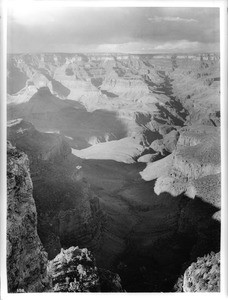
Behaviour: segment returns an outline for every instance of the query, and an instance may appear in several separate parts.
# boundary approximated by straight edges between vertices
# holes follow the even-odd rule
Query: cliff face
[[[48,284],[46,268],[47,266],[47,254],[43,248],[37,233],[37,216],[35,204],[32,193],[32,182],[30,177],[28,157],[23,152],[19,151],[9,143],[7,145],[7,261],[8,283],[8,288],[9,292],[15,292],[18,290],[23,290],[26,292],[42,292]]]

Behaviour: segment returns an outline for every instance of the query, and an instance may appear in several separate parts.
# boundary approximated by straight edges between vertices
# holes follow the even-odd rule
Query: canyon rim
[[[220,26],[220,7],[86,7],[57,5],[49,7],[36,0],[25,8],[19,5],[9,5],[7,21],[7,221],[6,239],[7,243],[6,259],[8,293],[48,293],[101,292],[133,293],[145,292],[158,293],[220,292],[221,210],[221,171]]]

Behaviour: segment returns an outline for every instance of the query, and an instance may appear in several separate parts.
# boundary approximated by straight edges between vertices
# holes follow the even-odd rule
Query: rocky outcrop
[[[47,265],[47,254],[44,250],[37,233],[37,214],[32,192],[33,188],[29,170],[29,162],[26,154],[18,150],[9,143],[7,145],[7,263],[8,285],[8,292],[15,292],[19,291],[30,292],[42,292],[48,287],[48,281],[46,269]]]
[[[183,284],[183,292],[220,292],[220,253],[216,253],[212,252],[212,253],[204,256],[197,259],[197,261],[192,263],[184,273]]]
[[[54,259],[49,262],[48,267],[48,274],[51,280],[52,284],[52,291],[57,292],[123,292],[119,275],[106,270],[98,269],[94,258],[90,251],[85,248],[80,250],[78,247],[72,247],[65,250],[61,248],[61,251]]]

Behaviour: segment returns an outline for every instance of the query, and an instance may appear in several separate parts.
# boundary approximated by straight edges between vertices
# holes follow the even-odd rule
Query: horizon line
[[[205,51],[185,52],[153,52],[155,53],[149,52],[106,52],[92,51],[78,52],[52,51],[42,51],[38,52],[7,52],[7,55],[11,55],[36,54],[83,54],[98,54],[103,55],[101,54],[118,55],[161,55],[180,54],[184,55],[193,54],[210,54],[214,53],[218,54],[221,52],[219,51]]]

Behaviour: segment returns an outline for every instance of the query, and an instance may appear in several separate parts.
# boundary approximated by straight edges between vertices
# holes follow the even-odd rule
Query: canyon
[[[70,291],[78,286],[78,273],[76,282],[62,285],[62,278],[58,274],[58,266],[64,269],[63,261],[75,261],[74,255],[85,255],[92,264],[84,269],[85,273],[79,291],[151,292],[190,291],[213,290],[213,279],[208,285],[198,286],[193,279],[194,268],[192,264],[203,266],[209,261],[219,260],[220,242],[220,200],[221,196],[220,141],[220,106],[219,61],[217,57],[201,59],[197,55],[176,59],[176,63],[170,58],[153,55],[89,54],[14,54],[8,57],[8,98],[7,113],[8,117],[7,138],[11,144],[11,153],[23,153],[17,162],[22,168],[28,168],[23,172],[30,195],[21,200],[27,208],[22,205],[19,211],[9,211],[8,232],[12,239],[16,233],[11,228],[11,218],[25,217],[28,208],[33,215],[33,251],[28,256],[40,255],[40,266],[33,266],[40,271],[34,275],[32,264],[30,272],[31,286],[27,292],[48,289],[48,276],[54,276],[55,291]],[[22,283],[8,283],[12,292],[23,288],[27,279],[18,274],[16,278],[21,278]],[[12,264],[19,264],[22,258],[11,254],[9,249],[9,269]],[[8,196],[8,208],[18,196],[11,192]],[[219,290],[219,271],[216,267],[216,282],[214,292]],[[15,186],[22,184],[15,179]],[[175,288],[179,281],[181,288]]]

